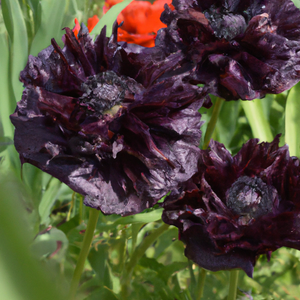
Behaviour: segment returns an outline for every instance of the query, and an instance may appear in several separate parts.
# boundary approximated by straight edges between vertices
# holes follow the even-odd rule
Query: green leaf
[[[39,52],[47,47],[51,44],[51,39],[55,38],[58,43],[61,44],[61,38],[64,32],[62,30],[63,26],[62,22],[63,22],[65,8],[66,6],[66,0],[44,0],[39,2],[38,10],[38,14],[40,17],[40,24],[31,45],[30,54],[36,57]]]
[[[120,218],[113,223],[116,225],[123,224],[123,225],[127,224],[140,223],[148,223],[156,221],[161,219],[161,217],[163,209],[159,208],[150,212],[137,214],[136,215],[124,217]]]
[[[76,248],[80,247],[83,241],[84,235],[84,233],[86,229],[86,225],[82,224],[79,225],[68,232],[67,236],[69,241],[69,244],[72,245],[76,246]]]
[[[109,287],[111,286],[106,283],[103,282],[107,280],[110,278],[105,278],[106,273],[105,270],[107,267],[106,262],[108,258],[109,250],[109,245],[107,244],[98,244],[96,249],[95,247],[91,248],[90,252],[88,256],[88,259],[91,265],[91,266],[97,275],[99,281],[99,285],[105,285]]]
[[[10,138],[2,136],[0,136],[0,153],[5,150],[8,146],[13,144],[13,142]]]
[[[23,87],[21,82],[19,80],[19,75],[21,70],[25,67],[28,57],[28,42],[27,31],[26,26],[21,8],[17,0],[3,0],[2,5],[3,15],[6,27],[10,37],[11,43],[10,70],[11,68],[11,81],[14,94],[15,100],[19,101],[21,99]]]
[[[114,293],[113,291],[106,287],[102,287],[92,292],[85,300],[97,300],[101,299],[110,300],[118,300],[118,299]]]
[[[13,127],[10,121],[9,116],[14,111],[15,107],[15,99],[13,95],[12,96],[9,68],[9,49],[8,36],[6,31],[4,28],[0,28],[0,63],[1,67],[0,78],[0,84],[1,98],[0,103],[1,107],[0,112],[0,118],[5,136],[13,137]]]
[[[39,206],[39,212],[41,219],[40,223],[43,224],[48,225],[50,220],[49,217],[51,210],[52,207],[57,198],[57,195],[60,189],[62,183],[57,179],[56,178],[52,178],[45,192],[44,193]]]
[[[238,118],[239,113],[240,101],[225,101],[221,109],[217,123],[217,125],[218,141],[222,143],[228,148],[233,137],[236,129]]]
[[[76,214],[75,216],[68,221],[59,226],[59,229],[65,233],[66,234],[67,234],[73,229],[77,227],[79,223],[79,214]]]
[[[270,126],[264,113],[263,107],[261,101],[264,101],[260,99],[253,99],[255,100],[247,101],[241,101],[242,106],[244,110],[246,116],[249,122],[254,138],[259,138],[261,142],[269,142],[273,141],[273,137]]]
[[[57,229],[58,228],[52,228],[51,230],[43,234],[38,235],[31,246],[31,250],[36,256],[40,258],[44,258],[49,257],[54,258],[54,256],[57,261],[61,261],[65,256],[66,251],[68,247],[68,240],[66,236],[62,231]]]
[[[269,118],[269,122],[274,136],[278,134],[282,134],[280,141],[280,143],[281,147],[284,143],[285,137],[285,116],[286,96],[282,94],[277,94],[279,95],[272,95],[272,100],[273,98],[272,104],[270,108]]]
[[[171,290],[169,286],[159,277],[158,277],[156,272],[146,269],[144,273],[143,274],[143,278],[145,281],[144,285],[146,283],[153,285],[153,293],[154,299],[165,300],[174,300],[174,294]]]
[[[288,144],[291,157],[292,156],[296,156],[300,159],[300,133],[299,135],[300,123],[299,113],[300,109],[300,103],[299,99],[300,95],[300,83],[296,84],[290,91],[287,98],[286,108],[285,123],[285,140],[286,144]]]
[[[177,227],[174,227],[172,226],[158,238],[156,243],[155,246],[155,251],[153,257],[157,259],[163,252],[167,248],[175,241],[173,240],[177,240],[178,236],[178,231]]]
[[[1,299],[17,299],[12,296],[18,294],[23,296],[19,299],[26,300],[55,300],[66,299],[64,291],[61,286],[57,285],[53,288],[54,286],[51,278],[53,274],[47,266],[41,266],[33,257],[29,250],[29,243],[32,239],[28,230],[28,223],[23,221],[28,211],[24,209],[20,194],[20,187],[17,183],[7,184],[15,180],[7,174],[0,174],[0,234],[1,238],[0,257],[1,264],[0,273],[0,278],[5,277],[9,285],[3,285],[2,279],[0,283]],[[1,297],[5,294],[10,297]]]
[[[158,262],[157,261],[157,260],[153,258],[149,258],[145,256],[144,256],[139,260],[138,265],[139,265],[145,268],[150,269],[154,271],[159,272],[164,266],[164,265]]]
[[[188,261],[184,262],[174,262],[168,265],[163,267],[159,272],[158,276],[167,283],[169,278],[175,273],[176,273],[182,270],[187,268],[188,266]]]
[[[120,3],[117,4],[110,8],[108,12],[103,16],[94,28],[91,33],[91,35],[95,35],[95,36],[99,34],[104,26],[106,26],[106,37],[110,37],[112,33],[112,27],[117,18],[117,17],[122,10],[133,1],[131,0],[125,0]]]
[[[177,240],[173,242],[172,243],[161,255],[160,254],[159,261],[165,264],[167,264],[175,261],[180,262],[186,262],[187,259],[185,255],[184,254],[185,247],[183,242],[178,240]]]
[[[300,0],[292,0],[296,7],[300,8]]]
[[[63,25],[68,27],[73,28],[75,25],[74,21],[76,17],[79,21],[83,18],[82,17],[83,13],[81,12],[83,11],[79,10],[77,1],[75,0],[67,0],[65,10],[63,21]]]
[[[174,274],[171,279],[174,286],[173,290],[175,294],[175,299],[180,300],[193,300],[193,298],[191,297],[189,289],[182,289],[180,286],[177,274]]]
[[[41,170],[34,166],[30,164],[27,163],[22,166],[22,174],[23,180],[25,184],[30,192],[31,196],[34,201],[35,207],[37,208],[40,204],[41,199],[42,195],[42,191],[43,187],[42,183],[43,177],[43,173]]]

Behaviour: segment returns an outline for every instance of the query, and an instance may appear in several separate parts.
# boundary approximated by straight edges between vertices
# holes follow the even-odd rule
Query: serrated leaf
[[[159,271],[158,276],[167,283],[168,279],[175,273],[187,268],[188,266],[188,261],[184,262],[174,262],[166,266],[165,266]]]
[[[173,239],[178,239],[178,229],[175,227],[170,227],[167,231],[162,234],[157,240],[155,247],[155,251],[153,257],[157,259],[163,252],[166,249],[173,243]]]
[[[107,13],[103,16],[94,28],[91,33],[91,35],[95,35],[95,36],[99,34],[104,26],[106,26],[106,33],[107,37],[110,37],[112,33],[112,27],[114,22],[116,21],[117,17],[122,10],[133,1],[131,0],[125,0],[111,7]]]
[[[158,272],[164,267],[164,265],[158,262],[157,261],[157,260],[153,258],[149,258],[145,256],[144,256],[139,260],[138,264],[143,267]]]
[[[75,216],[68,221],[59,226],[59,229],[65,233],[66,234],[67,234],[73,229],[77,227],[79,223],[79,214],[76,214]]]
[[[156,272],[150,271],[143,273],[143,277],[146,279],[146,283],[148,280],[154,288],[153,295],[154,293],[154,299],[169,300],[173,300],[174,298],[174,294],[166,283],[159,277],[158,278]]]
[[[88,258],[89,261],[91,266],[97,275],[97,276],[99,280],[99,285],[105,285],[104,280],[105,282],[105,268],[107,268],[106,264],[106,260],[108,259],[109,248],[109,244],[98,244],[96,248],[95,247],[91,248]]]
[[[67,235],[69,242],[70,245],[74,245],[79,248],[83,240],[86,227],[86,225],[82,224],[78,226],[69,231]]]

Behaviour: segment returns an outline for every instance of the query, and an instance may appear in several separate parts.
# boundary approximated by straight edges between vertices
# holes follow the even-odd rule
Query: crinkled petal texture
[[[218,1],[186,0],[173,0],[175,11],[166,6],[161,19],[168,27],[160,30],[156,40],[156,45],[162,47],[169,53],[182,49],[186,54],[197,66],[196,70],[193,75],[187,78],[191,83],[202,83],[211,85],[213,93],[227,100],[235,100],[240,98],[246,100],[264,97],[266,93],[280,93],[296,84],[300,79],[300,11],[291,0],[238,0],[234,1],[222,0]]]
[[[299,159],[289,156],[288,146],[278,147],[279,139],[278,135],[272,143],[263,143],[259,144],[257,139],[249,140],[233,158],[223,144],[212,141],[208,150],[201,151],[199,162],[199,171],[185,186],[179,194],[173,193],[167,197],[164,203],[163,221],[167,223],[179,227],[179,238],[186,243],[186,256],[204,268],[214,271],[238,268],[242,269],[251,277],[254,265],[259,255],[264,254],[270,257],[271,252],[283,246],[300,249],[300,174]]]
[[[52,45],[39,53],[37,58],[30,56],[26,67],[21,73],[21,79],[25,86],[22,99],[17,105],[15,113],[11,115],[11,120],[15,127],[15,145],[22,161],[30,163],[64,182],[75,191],[85,195],[85,204],[109,214],[114,213],[124,215],[137,213],[153,205],[163,196],[171,190],[178,187],[178,183],[191,177],[197,170],[198,145],[201,135],[200,128],[201,122],[198,110],[207,99],[206,92],[201,89],[182,83],[180,75],[170,78],[161,78],[167,71],[171,71],[173,66],[169,60],[164,61],[154,60],[162,57],[157,49],[138,48],[138,54],[116,43],[116,35],[117,26],[114,26],[114,34],[110,39],[105,38],[105,28],[94,43],[90,37],[86,28],[82,28],[77,39],[68,27],[63,39],[65,44],[63,50],[52,39]]]

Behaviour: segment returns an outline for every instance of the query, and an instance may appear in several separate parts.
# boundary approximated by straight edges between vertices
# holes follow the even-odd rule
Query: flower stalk
[[[135,266],[139,260],[144,255],[146,251],[157,239],[161,234],[168,230],[169,226],[170,225],[164,224],[158,228],[151,233],[150,235],[145,238],[135,250],[132,254],[130,260],[126,266],[124,270],[123,276],[123,280],[121,288],[121,299],[128,299],[128,298],[130,291],[130,283],[133,271]]]
[[[71,283],[69,295],[69,299],[71,300],[75,299],[75,297],[80,279],[83,271],[85,262],[89,252],[91,243],[93,238],[100,211],[92,208],[90,208],[88,224],[86,229],[82,246],[76,266]]]
[[[229,291],[227,300],[235,300],[236,298],[237,292],[237,288],[238,278],[239,270],[234,269],[236,270],[232,270],[231,269],[230,274]]]
[[[263,110],[262,104],[260,99],[256,99],[252,101],[241,101],[242,105],[243,108],[250,125],[253,135],[255,138],[259,138],[261,142],[269,142],[273,141],[273,135],[271,131],[270,125],[265,116]]]
[[[201,299],[203,295],[204,287],[207,271],[204,269],[199,267],[199,272],[197,285],[197,289],[196,300],[200,300]]]
[[[289,151],[291,156],[296,156],[300,159],[300,148],[299,125],[300,124],[299,117],[299,107],[300,109],[299,97],[300,85],[298,84],[292,88],[288,95],[286,104],[285,119],[285,141],[289,147]]]
[[[215,104],[214,105],[212,115],[210,120],[208,123],[207,128],[204,139],[203,149],[207,149],[211,138],[215,129],[218,118],[219,115],[224,101],[223,100],[223,99],[218,97]]]

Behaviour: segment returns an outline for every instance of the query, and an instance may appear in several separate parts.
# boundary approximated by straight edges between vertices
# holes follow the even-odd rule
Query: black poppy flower
[[[204,90],[182,83],[180,75],[171,78],[161,77],[173,68],[172,59],[178,58],[182,54],[175,54],[175,58],[170,57],[163,61],[156,61],[160,56],[158,49],[142,48],[136,53],[117,43],[117,26],[115,25],[114,34],[110,39],[105,38],[105,28],[93,43],[87,29],[83,26],[76,39],[71,29],[67,28],[63,40],[65,45],[62,50],[53,39],[52,45],[40,52],[37,57],[30,56],[27,64],[20,77],[25,86],[22,99],[17,105],[15,113],[11,115],[11,120],[15,127],[15,146],[20,155],[21,161],[30,163],[64,182],[75,191],[85,195],[85,204],[109,214],[114,213],[124,215],[137,213],[153,205],[170,190],[177,187],[178,183],[191,177],[197,170],[198,146],[201,134],[200,129],[201,122],[198,110],[202,104],[209,101]]]
[[[182,49],[186,54],[188,59],[196,64],[195,73],[186,79],[195,84],[209,84],[212,89],[212,93],[227,100],[263,98],[266,93],[280,93],[296,84],[300,79],[300,11],[291,0],[238,0],[234,1],[222,0],[173,0],[174,11],[167,6],[160,19],[169,27],[160,30],[155,44],[161,47],[169,53]]]
[[[290,247],[300,250],[300,173],[299,160],[295,157],[289,157],[288,146],[278,147],[279,138],[278,135],[272,143],[263,143],[259,144],[257,139],[250,139],[233,158],[223,144],[211,141],[209,149],[201,151],[199,162],[199,171],[185,186],[177,195],[174,193],[167,197],[164,203],[163,221],[167,223],[179,227],[179,238],[186,243],[185,255],[202,267],[214,271],[241,268],[251,277],[254,265],[259,255],[265,254],[270,258],[271,252],[283,246]]]

